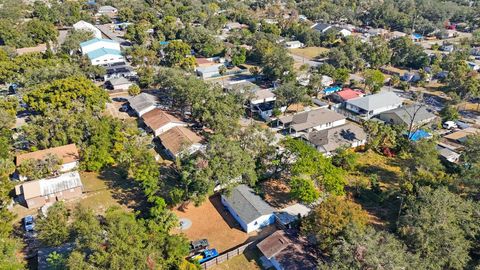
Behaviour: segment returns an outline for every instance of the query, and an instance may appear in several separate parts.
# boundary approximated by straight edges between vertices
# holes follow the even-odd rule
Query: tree
[[[364,72],[365,83],[368,87],[371,92],[375,93],[379,92],[384,83],[385,77],[381,71],[369,69]]]
[[[128,94],[132,96],[136,96],[136,95],[140,94],[141,90],[139,86],[135,84],[131,84],[133,85],[129,86],[128,90]]]
[[[465,142],[465,146],[464,151],[460,157],[461,165],[461,174],[463,179],[462,181],[465,185],[466,189],[472,193],[479,192],[480,172],[480,160],[477,158],[480,154],[480,135],[473,135],[469,136]]]
[[[367,147],[381,153],[384,149],[389,148],[394,148],[397,144],[397,133],[395,129],[390,125],[380,123],[373,121],[366,121],[364,124],[364,128],[366,132],[370,135],[367,139]]]
[[[388,64],[390,61],[392,53],[387,43],[383,37],[377,36],[370,39],[370,43],[367,43],[363,52],[366,61],[370,64],[373,69],[377,69],[384,65]]]
[[[357,204],[344,198],[332,195],[328,197],[319,204],[313,210],[302,222],[301,229],[304,234],[315,236],[320,248],[326,251],[330,249],[332,243],[350,227],[358,229],[360,231],[364,230],[368,220],[368,214]]]
[[[26,33],[36,44],[52,42],[56,42],[58,34],[58,32],[53,24],[49,22],[41,21],[37,19],[32,19],[26,23],[25,27]]]
[[[460,115],[457,108],[449,104],[447,104],[440,112],[440,117],[441,115],[442,119],[443,122],[448,121],[454,121],[459,119]]]
[[[69,77],[64,79],[55,80],[51,82],[42,84],[26,94],[23,98],[25,102],[32,110],[43,113],[48,109],[74,109],[75,106],[82,106],[87,109],[98,111],[103,109],[108,98],[107,92],[97,86],[90,80],[84,77]]]
[[[47,154],[46,158],[40,159],[28,159],[22,162],[18,168],[19,173],[23,176],[30,180],[34,180],[50,176],[59,171],[63,162],[57,155]]]
[[[335,166],[343,168],[345,170],[349,171],[353,171],[357,163],[359,156],[358,154],[351,150],[346,147],[342,147],[335,150],[335,154],[332,158],[332,162]]]
[[[64,53],[71,54],[74,52],[78,51],[80,48],[80,43],[89,40],[93,38],[93,33],[89,31],[81,30],[71,30],[68,34],[64,41],[61,45],[61,49]]]
[[[164,50],[165,55],[164,60],[167,65],[171,67],[180,67],[187,70],[193,69],[195,65],[195,58],[192,56],[190,56],[191,50],[190,46],[182,41],[175,40],[170,42]]]
[[[305,178],[298,176],[291,179],[289,184],[291,188],[290,193],[293,198],[305,203],[309,204],[315,202],[319,198],[320,194],[313,181],[309,178]]]
[[[397,66],[413,68],[418,69],[426,67],[430,62],[428,55],[424,51],[423,47],[417,44],[414,44],[410,37],[402,37],[395,39],[391,40],[389,45],[392,50],[392,56],[391,61],[393,65]]]
[[[232,56],[231,59],[232,63],[234,66],[238,66],[244,64],[246,60],[246,49],[241,47],[239,48],[238,48],[234,51]]]
[[[335,69],[335,71],[332,76],[332,77],[335,81],[336,82],[344,84],[342,83],[344,83],[348,80],[350,73],[348,69],[344,68],[337,68],[339,69]]]
[[[69,236],[69,227],[67,222],[68,218],[68,213],[66,208],[63,202],[57,202],[49,208],[47,217],[43,217],[37,221],[36,228],[38,231],[38,239],[46,245],[51,246],[58,246],[64,243],[68,240]]]
[[[294,104],[299,103],[308,103],[309,101],[307,94],[306,88],[300,86],[293,82],[289,82],[284,84],[273,90],[276,95],[278,105],[287,107],[287,108]]]
[[[284,48],[279,45],[272,42],[266,39],[259,39],[254,45],[253,51],[249,57],[253,60],[259,62],[262,69],[262,73],[269,79],[273,81],[281,79],[283,81],[288,81],[294,78],[293,62],[294,64],[293,58],[288,55],[288,51]]]
[[[125,34],[125,38],[139,45],[145,44],[149,40],[149,36],[148,29],[152,26],[149,22],[145,20],[142,20],[138,22],[128,26]]]
[[[420,187],[416,197],[408,198],[405,212],[400,219],[399,232],[406,242],[410,249],[419,254],[422,264],[419,268],[438,269],[463,269],[471,259],[469,253],[480,229],[479,222],[478,205],[448,191],[447,188],[432,189],[428,187]]]
[[[66,261],[64,257],[60,254],[55,251],[54,251],[48,255],[46,260],[47,260],[48,265],[49,269],[56,270],[58,270],[65,269],[65,265]]]
[[[391,234],[384,231],[377,231],[369,226],[364,232],[352,227],[346,229],[342,236],[336,239],[332,245],[329,255],[329,261],[320,261],[319,269],[323,270],[332,269],[338,270],[357,269],[384,269],[388,270],[403,269],[415,269],[418,264],[418,256],[407,251],[405,245]]]

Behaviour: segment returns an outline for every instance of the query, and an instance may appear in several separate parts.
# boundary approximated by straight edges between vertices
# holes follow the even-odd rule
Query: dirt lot
[[[211,248],[216,248],[220,253],[240,245],[248,240],[254,240],[264,235],[268,235],[274,228],[267,228],[258,233],[255,232],[248,234],[244,232],[236,221],[224,207],[220,200],[220,196],[216,195],[211,197],[204,202],[201,206],[197,207],[191,204],[183,211],[176,209],[173,212],[180,218],[188,218],[193,223],[189,229],[182,231],[189,240],[196,240],[205,238],[209,241]]]

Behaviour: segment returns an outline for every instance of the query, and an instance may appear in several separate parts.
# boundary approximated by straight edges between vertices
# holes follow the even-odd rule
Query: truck
[[[191,241],[190,244],[190,255],[194,255],[205,250],[209,248],[209,243],[207,239],[199,239],[201,240]]]

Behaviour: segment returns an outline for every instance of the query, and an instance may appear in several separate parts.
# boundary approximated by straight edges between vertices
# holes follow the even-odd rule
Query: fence
[[[255,241],[251,241],[233,250],[224,253],[220,255],[213,259],[201,264],[201,268],[206,270],[207,269],[211,268],[216,265],[224,262],[230,259],[243,253],[248,246],[249,246]]]

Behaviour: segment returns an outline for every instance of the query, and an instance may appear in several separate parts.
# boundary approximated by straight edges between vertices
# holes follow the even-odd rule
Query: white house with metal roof
[[[242,184],[233,189],[230,195],[222,195],[221,200],[224,205],[239,223],[243,230],[248,233],[262,228],[263,227],[273,224],[275,221],[274,209],[258,196],[254,194],[252,189],[247,186]]]
[[[350,99],[345,102],[346,109],[357,114],[366,119],[370,119],[372,117],[381,113],[401,107],[403,103],[403,99],[398,96],[392,92],[382,92],[376,94]]]
[[[90,60],[92,65],[107,65],[117,63],[126,62],[121,52],[119,43],[112,40],[95,38],[90,40],[80,43],[81,51],[83,55],[87,55]]]
[[[73,28],[76,30],[88,31],[92,33],[94,38],[100,39],[102,38],[102,34],[100,30],[93,25],[85,21],[81,20],[74,24],[73,23]]]
[[[130,106],[136,113],[139,117],[153,110],[157,107],[158,103],[158,101],[157,97],[147,93],[142,93],[130,99],[129,98],[129,102]]]

